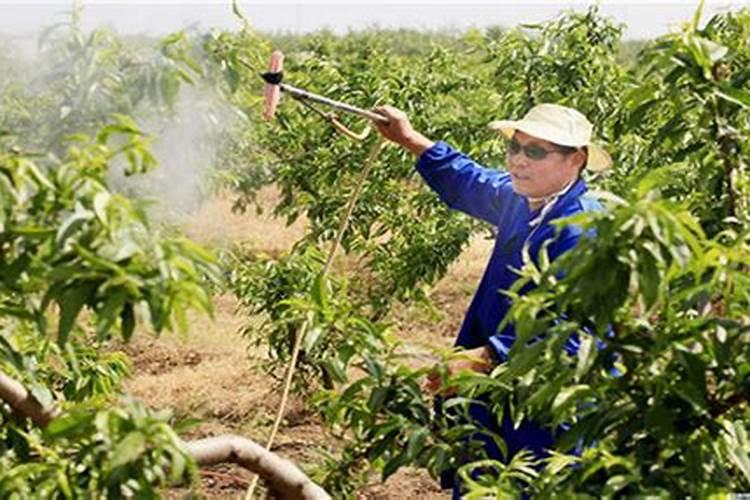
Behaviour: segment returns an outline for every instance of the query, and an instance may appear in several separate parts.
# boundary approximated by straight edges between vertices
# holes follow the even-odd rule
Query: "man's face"
[[[516,130],[512,141],[516,141],[522,150],[515,152],[509,147],[508,156],[508,164],[514,191],[523,196],[534,198],[541,198],[552,194],[560,190],[577,177],[581,166],[585,160],[585,154],[580,148],[572,153],[562,152],[560,146],[524,133]],[[529,156],[544,156],[544,158],[530,158],[526,152],[537,153]],[[540,152],[537,148],[544,150]]]

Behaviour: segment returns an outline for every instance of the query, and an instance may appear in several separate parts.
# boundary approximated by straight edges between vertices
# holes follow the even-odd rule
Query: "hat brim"
[[[588,146],[588,157],[586,169],[592,171],[602,171],[608,169],[612,164],[611,156],[600,146],[594,143],[584,144],[566,144],[564,141],[556,140],[554,130],[545,127],[541,124],[512,120],[500,120],[491,122],[488,126],[491,129],[503,134],[510,140],[517,130],[550,142],[564,146],[579,147]]]

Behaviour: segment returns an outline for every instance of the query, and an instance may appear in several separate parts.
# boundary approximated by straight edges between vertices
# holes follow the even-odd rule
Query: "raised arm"
[[[514,195],[509,175],[495,170],[482,167],[467,156],[457,151],[443,141],[435,142],[413,129],[405,113],[391,106],[383,106],[374,110],[390,119],[387,124],[376,123],[379,132],[388,139],[400,145],[418,157],[416,168],[428,184],[448,206],[493,224],[498,224],[503,206]]]

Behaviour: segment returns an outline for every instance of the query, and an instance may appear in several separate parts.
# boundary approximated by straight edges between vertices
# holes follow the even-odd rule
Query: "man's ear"
[[[571,156],[574,163],[578,168],[578,174],[580,175],[583,171],[587,162],[588,158],[588,153],[587,148],[583,147],[577,149]]]

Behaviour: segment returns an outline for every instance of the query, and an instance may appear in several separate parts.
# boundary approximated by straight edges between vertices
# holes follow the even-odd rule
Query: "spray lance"
[[[337,110],[355,114],[379,123],[388,123],[388,119],[382,115],[348,104],[315,94],[283,82],[283,52],[276,50],[271,55],[268,71],[261,75],[265,82],[264,91],[264,107],[263,116],[266,121],[272,120],[281,98],[281,91],[285,92],[302,104],[328,121],[340,132],[356,141],[363,141],[369,133],[369,127],[359,134],[354,133],[341,123],[333,113],[325,113],[312,103],[325,105]],[[384,138],[380,137],[371,147],[363,168],[359,174],[342,215],[334,241],[328,252],[327,259],[316,281],[326,284],[327,276],[336,252],[339,247],[367,178],[378,156],[386,144]],[[270,451],[284,415],[296,365],[304,338],[312,326],[312,319],[309,315],[296,332],[289,364],[286,371],[281,400],[273,426],[266,442],[266,447]],[[246,491],[245,500],[252,499],[258,480],[257,474]]]

